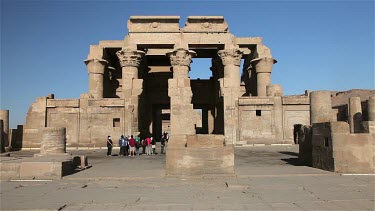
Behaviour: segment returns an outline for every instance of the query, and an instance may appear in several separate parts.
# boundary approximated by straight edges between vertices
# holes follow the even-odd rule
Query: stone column
[[[368,121],[364,121],[361,123],[363,128],[363,132],[366,133],[375,133],[375,96],[373,96],[369,98],[367,106],[368,112]]]
[[[143,79],[138,79],[139,69],[141,62],[142,58],[145,54],[145,52],[128,47],[126,47],[116,53],[119,59],[122,69],[122,96],[125,101],[125,123],[129,123],[125,127],[125,135],[134,135],[139,132],[138,121],[138,113],[139,95],[141,95],[143,90]]]
[[[267,92],[266,90],[267,86],[271,85],[271,74],[273,65],[277,62],[275,59],[266,57],[264,58],[258,58],[251,61],[251,62],[255,67],[257,75],[257,96],[267,96]]]
[[[108,63],[106,60],[102,59],[88,59],[84,61],[86,65],[88,71],[89,77],[89,94],[91,94],[94,99],[98,99],[103,98],[103,89],[104,91],[103,78],[105,68]]]
[[[42,134],[43,132],[41,144],[40,155],[61,155],[66,153],[66,128],[64,127],[47,127],[42,129]]]
[[[197,54],[195,52],[184,48],[177,48],[171,52],[168,52],[167,55],[170,59],[173,71],[173,78],[168,80],[168,94],[170,98],[170,105],[171,109],[170,113],[171,129],[171,141],[174,137],[176,138],[178,136],[191,135],[195,134],[195,117],[192,102],[191,104],[192,96],[192,91],[190,85],[190,79],[188,73],[190,69],[190,65],[192,61],[191,58]]]
[[[314,91],[316,92],[311,92],[310,97],[310,124],[318,123],[329,122],[333,120],[332,115],[332,111],[331,92],[329,91]]]
[[[10,146],[9,139],[9,110],[0,110],[0,119],[3,120],[3,126],[1,131],[0,131],[2,134],[3,142],[1,143],[5,144],[1,146],[4,147],[4,148]]]
[[[220,83],[219,79],[224,77],[224,68],[221,60],[220,57],[216,56],[217,57],[212,58],[212,67],[210,68],[212,72],[212,77],[214,85],[214,91],[213,102],[215,107],[214,108],[214,126],[213,133],[216,134],[224,134],[224,130],[223,103],[223,99],[221,93],[220,87]]]
[[[350,133],[357,133],[361,132],[361,122],[363,121],[362,118],[362,114],[361,101],[360,97],[350,97],[349,100],[349,113],[348,117],[350,129]]]
[[[375,96],[373,96],[369,98],[368,103],[368,120],[371,121],[375,121]]]
[[[224,66],[224,78],[220,81],[221,92],[223,96],[224,100],[224,129],[225,141],[227,145],[231,145],[235,144],[238,138],[238,98],[241,94],[240,89],[240,67],[242,55],[243,52],[238,48],[234,48],[222,50],[221,49],[218,53],[221,59]]]

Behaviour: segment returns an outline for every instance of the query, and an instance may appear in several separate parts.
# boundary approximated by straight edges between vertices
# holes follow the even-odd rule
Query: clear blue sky
[[[83,62],[86,58],[91,44],[96,44],[101,40],[122,40],[127,33],[126,23],[130,15],[181,15],[181,27],[185,22],[188,15],[219,15],[224,16],[229,25],[230,32],[237,36],[262,36],[264,44],[270,47],[273,55],[278,61],[273,70],[272,83],[282,85],[286,95],[303,93],[305,89],[316,90],[374,89],[374,1],[225,1],[63,1],[1,0],[1,109],[9,109],[11,114],[10,124],[12,128],[24,123],[29,106],[38,97],[54,93],[56,98],[77,98],[88,90],[88,79],[86,67]],[[191,77],[208,78],[211,73],[208,68],[210,64],[209,60],[193,62]]]

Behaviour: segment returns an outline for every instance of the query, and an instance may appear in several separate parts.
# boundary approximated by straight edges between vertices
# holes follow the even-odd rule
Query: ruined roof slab
[[[188,16],[187,21],[184,28],[182,28],[183,33],[184,32],[191,32],[195,33],[199,32],[204,33],[225,33],[229,32],[228,29],[228,25],[225,20],[223,16]]]
[[[130,33],[172,33],[179,32],[179,24],[180,16],[131,16],[127,24],[129,34]]]

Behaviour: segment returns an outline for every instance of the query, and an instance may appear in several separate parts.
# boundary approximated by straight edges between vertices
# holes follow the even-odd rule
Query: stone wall
[[[332,122],[328,123],[318,123],[313,125],[312,146],[312,166],[317,168],[340,173],[374,173],[375,171],[374,167],[375,149],[374,141],[375,139],[375,134],[371,133],[354,134],[350,134],[349,129],[349,124],[345,122]]]
[[[27,148],[40,147],[42,136],[41,130],[46,127],[65,127],[67,130],[67,146],[72,147],[80,146],[95,147],[102,147],[106,146],[106,136],[111,135],[115,140],[123,134],[127,136],[131,134],[124,134],[124,126],[131,123],[124,123],[124,101],[121,99],[104,99],[96,100],[92,99],[62,100],[48,99],[44,105],[36,103],[31,106],[32,108],[28,115],[34,117],[33,121],[28,121],[23,130],[22,146]],[[38,111],[44,111],[46,115],[41,115]]]
[[[293,128],[295,124],[309,124],[309,106],[308,97],[304,96],[292,96],[290,97],[241,97],[239,101],[239,143],[247,142],[247,144],[265,144],[288,143],[294,143],[293,136]]]

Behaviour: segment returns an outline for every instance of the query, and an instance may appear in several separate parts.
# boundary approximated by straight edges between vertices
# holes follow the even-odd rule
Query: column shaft
[[[368,120],[371,121],[375,121],[375,96],[373,96],[369,98],[368,103]]]
[[[105,68],[108,62],[106,60],[102,59],[88,59],[84,61],[87,67],[87,68],[89,75],[89,93],[94,99],[98,99],[103,98],[103,81],[104,81],[103,77]]]
[[[0,110],[0,119],[3,120],[2,130],[0,131],[3,139],[3,147],[7,147],[10,146],[9,139],[9,110]]]
[[[271,74],[266,72],[259,72],[261,73],[257,73],[257,90],[258,96],[267,96],[267,92],[266,87],[270,85],[271,83]]]
[[[329,122],[333,120],[332,115],[332,111],[331,92],[329,91],[314,91],[316,92],[311,92],[310,97],[310,123],[311,125],[315,123]]]
[[[348,114],[349,119],[350,133],[357,133],[361,132],[362,113],[361,102],[361,101],[360,97],[353,97],[349,98],[349,116]]]

